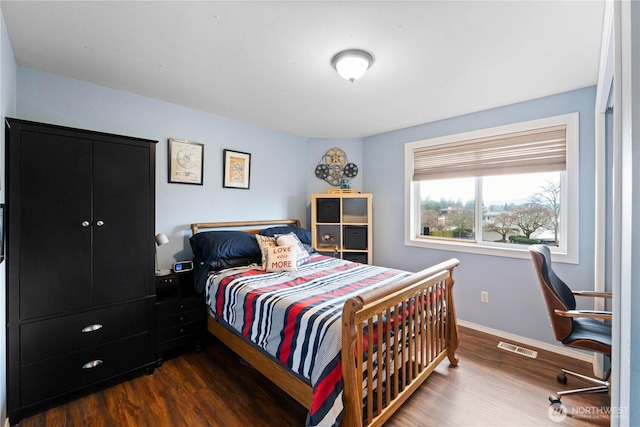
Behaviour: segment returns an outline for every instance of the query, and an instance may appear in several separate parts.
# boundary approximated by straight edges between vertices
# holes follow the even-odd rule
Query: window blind
[[[445,144],[415,148],[413,152],[414,181],[524,173],[559,171],[566,170],[566,125],[555,126]]]

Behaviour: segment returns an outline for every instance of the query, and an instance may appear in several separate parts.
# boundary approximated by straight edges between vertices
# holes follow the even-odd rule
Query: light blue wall
[[[174,260],[191,260],[191,252],[188,242],[189,224],[194,222],[247,220],[271,218],[295,218],[306,219],[307,193],[307,139],[238,121],[36,70],[18,66],[18,118],[22,119],[158,140],[156,168],[156,231],[166,233],[171,243],[158,248],[159,265],[167,269]],[[203,186],[168,183],[168,138],[186,139],[204,144],[204,182]],[[225,148],[251,153],[250,190],[222,189],[222,153]]]
[[[3,15],[0,15],[0,117],[15,114],[16,108],[16,64],[7,31]],[[0,423],[6,418],[7,391],[6,388],[6,329],[4,326],[0,328]],[[6,325],[6,262],[0,263],[0,325]],[[4,203],[5,199],[4,188],[5,188],[4,169],[4,155],[0,156],[0,203]],[[4,153],[5,141],[5,134],[3,129],[0,133],[0,153]],[[1,222],[0,227],[4,227]]]
[[[374,260],[378,264],[415,271],[454,256],[462,262],[456,271],[456,305],[459,318],[477,324],[545,342],[556,344],[548,324],[546,311],[533,270],[531,261],[527,260],[442,251],[404,246],[404,144],[408,142],[574,112],[580,112],[580,261],[580,265],[556,264],[559,275],[571,284],[588,287],[593,281],[594,237],[594,118],[595,88],[591,87],[544,98],[431,123],[365,138],[363,148],[365,169],[364,186],[374,194]],[[480,290],[489,291],[490,304],[480,303]]]

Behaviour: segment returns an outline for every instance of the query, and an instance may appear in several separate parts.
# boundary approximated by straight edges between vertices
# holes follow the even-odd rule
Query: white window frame
[[[431,239],[420,236],[420,204],[419,185],[413,182],[414,150],[424,147],[452,143],[479,138],[484,138],[504,134],[566,124],[566,172],[561,174],[561,225],[561,241],[566,242],[566,253],[552,250],[554,261],[577,264],[579,259],[579,112],[473,131],[405,143],[405,245],[407,246],[517,258],[531,258],[526,245],[497,245],[491,242]],[[481,216],[476,208],[476,227],[481,226],[478,222]],[[479,197],[476,197],[476,204],[480,203]]]

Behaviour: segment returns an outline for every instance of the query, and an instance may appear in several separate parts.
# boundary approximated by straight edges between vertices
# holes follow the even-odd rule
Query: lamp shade
[[[333,57],[331,63],[341,77],[352,82],[362,77],[374,62],[373,56],[367,52],[362,50],[346,50],[341,52],[340,52]]]
[[[156,242],[157,246],[161,246],[167,243],[169,243],[169,240],[167,236],[163,233],[158,233],[155,237]]]

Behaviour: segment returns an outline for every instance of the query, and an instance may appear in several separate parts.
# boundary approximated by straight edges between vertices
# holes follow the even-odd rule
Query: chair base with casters
[[[571,371],[565,369],[561,369],[561,373],[557,375],[558,382],[565,384],[567,383],[567,375],[574,376],[585,380],[597,385],[596,386],[562,391],[557,392],[555,396],[549,396],[549,400],[551,404],[560,403],[562,396],[566,395],[575,394],[597,393],[604,392],[609,392],[610,388],[610,383],[608,379],[611,371],[608,371],[604,380],[599,379],[587,376]]]

